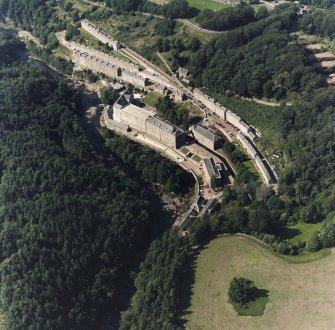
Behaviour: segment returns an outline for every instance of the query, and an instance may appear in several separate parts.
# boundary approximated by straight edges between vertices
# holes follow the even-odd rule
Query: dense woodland
[[[232,29],[245,25],[250,23],[258,18],[263,18],[262,15],[267,16],[267,10],[260,10],[261,13],[256,15],[254,9],[250,6],[241,4],[234,7],[227,8],[219,11],[215,12],[211,10],[204,10],[197,16],[196,20],[201,27],[211,30],[215,30],[220,31]]]
[[[165,97],[160,97],[156,105],[156,108],[160,116],[166,119],[175,125],[180,126],[184,127],[182,128],[187,128],[189,123],[189,115],[188,110],[183,107],[179,107],[167,96]]]
[[[1,297],[6,315],[6,324],[9,329],[95,329],[102,314],[114,311],[118,307],[119,281],[127,278],[130,268],[134,266],[140,253],[145,249],[150,239],[150,227],[153,222],[149,207],[150,192],[142,180],[133,171],[126,172],[116,163],[107,163],[93,152],[85,137],[76,111],[80,96],[67,87],[66,83],[52,79],[48,73],[22,63],[0,68],[0,121],[1,125],[0,144],[1,170],[0,200],[1,206],[0,238],[1,250]],[[18,56],[7,33],[1,30],[1,54],[7,54],[1,60],[1,65]],[[16,41],[19,51],[22,45]]]
[[[324,10],[312,9],[305,14],[302,18],[300,22],[300,28],[306,33],[311,34],[315,34],[324,37],[328,37],[335,40],[335,9],[328,12],[325,12]]]
[[[306,5],[310,5],[319,7],[324,8],[330,9],[334,4],[335,6],[335,1],[333,0],[303,0],[300,2]]]
[[[194,180],[192,175],[186,172],[177,165],[159,155],[158,153],[112,133],[112,132],[106,129],[104,133],[105,138],[107,141],[106,145],[110,148],[110,152],[117,157],[122,160],[123,163],[128,165],[133,174],[140,176],[145,180],[163,185],[169,193],[183,194],[188,193],[193,186]]]
[[[159,183],[174,192],[182,192],[187,180],[181,171],[173,181],[175,167],[155,154],[121,138],[106,136],[113,161],[105,161],[95,154],[85,138],[76,111],[80,97],[62,82],[51,78],[47,73],[22,63],[12,64],[20,58],[23,47],[10,33],[0,30],[0,126],[1,185],[0,190],[1,295],[8,329],[95,329],[102,313],[114,311],[118,304],[121,280],[128,277],[129,272],[150,242],[150,229],[154,221],[150,209],[151,194],[146,185],[147,180]],[[180,49],[193,49],[194,55],[185,63],[191,71],[194,85],[219,93],[271,98],[283,101],[292,91],[295,96],[293,105],[279,108],[281,120],[278,129],[286,164],[280,180],[278,194],[263,186],[247,170],[244,164],[245,156],[237,149],[226,144],[223,150],[237,166],[238,174],[235,187],[224,189],[221,208],[217,213],[194,221],[188,237],[192,245],[203,243],[217,234],[241,232],[256,235],[269,242],[278,252],[295,254],[305,250],[313,251],[335,245],[335,228],[333,222],[335,206],[334,174],[334,117],[335,91],[326,88],[323,76],[314,69],[292,32],[300,28],[306,32],[334,38],[334,14],[312,10],[298,22],[297,9],[293,6],[282,6],[268,14],[264,11],[246,25],[228,32],[205,45],[195,39],[191,44],[171,43],[165,36],[175,32],[172,18],[194,15],[184,0],[161,6],[137,0],[107,0],[113,11],[122,12],[141,10],[161,15],[168,18],[154,31],[162,37],[156,48],[164,50],[173,48],[177,67]],[[172,231],[153,243],[135,280],[136,291],[130,308],[122,316],[121,329],[177,329],[178,287],[183,267],[188,262],[189,244]],[[50,49],[58,45],[54,33],[69,26],[57,18],[55,11],[56,1],[0,0],[1,13],[34,34]],[[300,221],[311,222],[325,221],[324,227],[306,244],[294,247],[276,237],[284,225]],[[157,111],[177,125],[187,125],[188,115],[162,98]],[[111,9],[92,11],[91,15],[110,15]],[[332,1],[312,1],[320,7],[330,7]],[[79,21],[78,11],[72,11],[73,21]],[[115,96],[107,93],[105,98],[112,102]],[[65,71],[73,69],[63,63]],[[77,34],[76,30],[71,28],[69,34]],[[60,6],[70,6],[62,0]]]
[[[225,33],[214,42],[202,47],[190,60],[189,66],[195,85],[202,86],[219,93],[226,91],[243,96],[251,96],[281,99],[291,92],[310,92],[325,85],[323,77],[317,73],[309,61],[301,46],[296,43],[290,33],[296,24],[296,9],[292,7],[278,7],[270,16],[235,30]]]
[[[186,268],[190,258],[190,248],[186,238],[180,237],[177,231],[172,230],[166,233],[162,239],[153,242],[146,256],[145,261],[141,264],[140,271],[136,278],[135,282],[136,292],[132,300],[131,306],[122,316],[120,330],[133,330],[180,329],[178,318],[182,298],[181,293],[181,275]]]

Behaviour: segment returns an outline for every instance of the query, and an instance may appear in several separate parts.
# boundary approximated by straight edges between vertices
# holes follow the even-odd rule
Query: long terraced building
[[[204,104],[207,108],[216,113],[217,115],[233,125],[246,135],[252,140],[255,138],[255,134],[253,132],[252,128],[246,123],[237,115],[217,102],[216,103],[215,99],[210,97],[197,88],[195,88],[193,92],[193,96],[199,101]]]
[[[84,45],[79,44],[74,42],[67,42],[63,44],[71,51],[72,51],[72,55],[77,64],[83,67],[99,73],[102,73],[108,76],[119,79],[123,81],[143,88],[148,85],[148,78],[142,77],[139,73],[139,67],[134,64],[109,55],[93,49]]]
[[[107,112],[109,117],[106,120],[110,122],[111,118],[115,122],[121,124],[125,127],[129,127],[139,132],[145,133],[152,137],[156,140],[169,147],[174,148],[180,148],[185,142],[185,134],[179,129],[155,116],[155,113],[139,107],[131,103],[133,98],[133,92],[129,87],[113,105],[109,112]]]
[[[96,38],[103,43],[108,45],[114,49],[116,51],[120,49],[120,45],[118,41],[114,39],[109,35],[97,27],[92,24],[87,20],[82,20],[81,23],[81,27]]]

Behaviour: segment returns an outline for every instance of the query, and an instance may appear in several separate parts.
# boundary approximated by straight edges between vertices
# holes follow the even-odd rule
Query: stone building
[[[180,102],[184,101],[184,99],[185,101],[187,97],[186,96],[183,92],[181,92],[178,90],[177,90],[174,95],[175,101]]]
[[[73,55],[79,65],[83,67],[94,71],[99,73],[103,73],[109,76],[116,78],[120,76],[121,72],[120,68],[117,66],[100,59],[94,56],[92,56],[85,52],[81,52],[78,50],[73,53]]]
[[[152,117],[152,112],[146,110],[138,107],[130,103],[125,104],[123,99],[119,102],[117,101],[113,106],[113,117],[114,121],[119,122],[141,132],[146,132],[146,121],[151,115]]]
[[[143,109],[133,104],[133,92],[129,87],[113,105],[112,111],[114,121],[130,127],[140,132],[147,134],[168,147],[175,148],[180,148],[185,142],[185,135],[182,131],[170,124],[156,117],[154,112]]]
[[[138,66],[130,62],[110,55],[97,50],[87,46],[73,42],[67,42],[65,45],[70,51],[75,52],[79,50],[79,51],[84,52],[90,55],[98,58],[113,65],[115,65],[123,69],[125,69],[129,71],[137,73],[140,71]]]
[[[157,93],[161,95],[166,96],[169,94],[169,89],[165,86],[161,84],[156,84],[153,86],[153,90]]]
[[[199,124],[191,127],[191,131],[194,137],[199,143],[212,150],[218,149],[222,144],[223,140],[220,136],[216,135],[213,131]]]
[[[146,87],[148,84],[148,79],[143,77],[138,74],[131,72],[127,70],[122,70],[121,74],[122,80],[131,84],[141,87]]]
[[[204,174],[205,174],[206,181],[208,182],[210,188],[214,189],[222,186],[222,176],[221,174],[222,168],[220,164],[217,164],[213,158],[206,158],[202,160]]]
[[[241,143],[242,147],[246,150],[251,159],[253,159],[253,161],[258,154],[257,150],[255,148],[252,143],[249,142],[247,138],[242,134],[244,133],[238,132],[237,135],[237,140]]]
[[[210,97],[204,93],[199,89],[195,88],[193,92],[194,97],[199,101],[204,104],[207,108],[237,128],[251,139],[253,140],[255,138],[255,134],[253,133],[253,129],[246,123],[237,115],[220,104]]]
[[[117,40],[113,39],[113,38],[103,31],[96,27],[87,20],[82,20],[81,23],[81,27],[96,38],[103,43],[108,45],[113,48],[113,50],[117,51],[120,49],[120,45]]]
[[[180,130],[162,120],[154,116],[152,116],[146,119],[146,133],[156,139],[160,142],[169,147],[177,149],[185,144],[185,134]]]
[[[255,159],[254,160],[256,164],[256,165],[259,170],[261,174],[262,178],[266,184],[268,184],[272,183],[272,179],[270,174],[267,168],[264,163],[259,156],[260,155],[256,155]]]

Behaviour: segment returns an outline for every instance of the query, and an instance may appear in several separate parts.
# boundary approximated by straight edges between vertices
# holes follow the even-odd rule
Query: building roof
[[[154,89],[159,90],[157,91],[162,91],[163,92],[167,89],[166,86],[160,84],[156,84],[154,87]]]
[[[139,80],[144,82],[147,81],[148,78],[145,78],[135,73],[133,73],[127,70],[123,70],[122,73],[122,75],[126,75],[130,77],[132,77]]]
[[[187,76],[189,71],[185,68],[181,67],[179,67],[177,71],[179,74],[186,77]]]
[[[117,82],[116,83],[112,85],[112,88],[115,90],[119,90],[125,87],[124,86],[124,85],[121,84]]]
[[[218,164],[216,164],[213,158],[206,158],[202,160],[204,161],[203,162],[205,167],[210,177],[214,176],[216,178],[221,178],[221,173],[220,175],[219,169],[221,169],[221,166]]]
[[[130,87],[128,87],[122,94],[129,103],[131,102],[134,94],[133,89]]]
[[[137,106],[130,103],[127,106],[122,109],[122,111],[135,119],[139,120],[144,121],[152,116],[152,112],[149,111],[142,108],[137,107]]]
[[[133,96],[133,89],[129,87],[120,95],[120,96],[117,100],[113,105],[114,108],[121,109],[128,105],[130,103]],[[122,84],[121,86],[123,87]]]
[[[200,125],[195,125],[193,128],[193,130],[207,138],[214,142],[219,140],[222,139],[218,136],[211,130],[199,124]]]
[[[154,125],[171,134],[178,135],[182,134],[183,132],[172,125],[166,122],[155,116],[151,116],[146,120],[150,123]]]

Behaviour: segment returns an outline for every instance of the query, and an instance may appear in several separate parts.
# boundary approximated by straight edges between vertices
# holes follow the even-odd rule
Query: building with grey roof
[[[138,86],[143,87],[147,86],[148,82],[148,78],[143,77],[136,73],[131,72],[127,70],[122,70],[121,77],[122,75],[122,80],[134,85]]]
[[[140,132],[147,134],[168,147],[175,148],[180,148],[185,142],[185,133],[179,129],[155,116],[153,112],[139,107],[131,103],[134,101],[133,92],[132,88],[127,88],[113,105],[113,120],[128,126]]]
[[[260,155],[257,155],[254,160],[257,167],[258,168],[262,178],[266,184],[268,184],[272,183],[272,179],[270,174],[267,168],[264,163],[259,156]]]
[[[180,148],[185,142],[185,136],[183,132],[177,128],[155,116],[152,116],[147,119],[146,124],[146,130],[147,134],[153,137],[165,145],[174,148]]]
[[[203,169],[205,176],[206,179],[210,188],[214,188],[221,187],[222,185],[222,176],[221,174],[222,168],[220,164],[217,164],[213,158],[206,158],[202,160],[203,165]]]
[[[249,141],[243,133],[239,132],[237,134],[237,140],[241,143],[242,147],[246,150],[251,159],[255,159],[255,158],[258,154],[257,150],[256,149],[253,144]]]
[[[217,135],[211,130],[199,124],[191,127],[191,131],[194,137],[199,143],[212,150],[218,149],[222,144],[223,142],[223,138]]]

